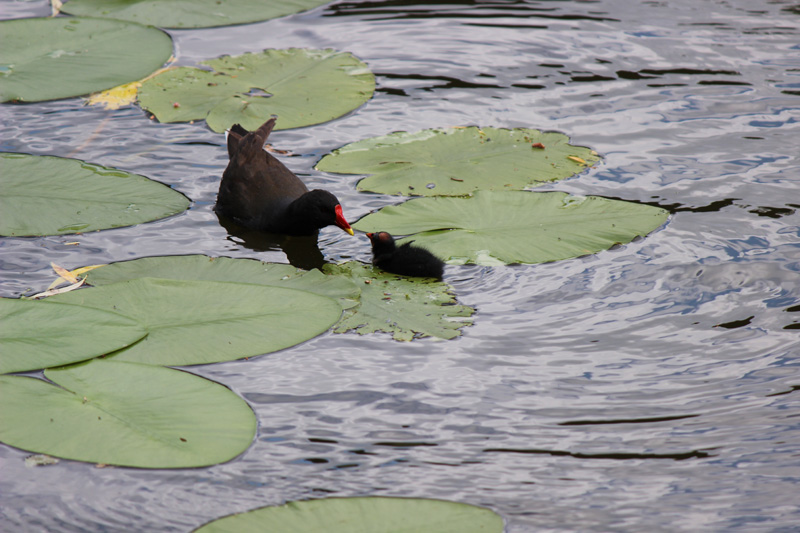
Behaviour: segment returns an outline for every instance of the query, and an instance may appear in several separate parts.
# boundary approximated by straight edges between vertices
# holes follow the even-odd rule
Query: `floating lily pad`
[[[2,152],[0,156],[0,174],[2,178],[2,194],[0,198],[0,236],[19,236],[56,235],[128,226],[158,219],[182,212],[190,205],[186,197],[164,185],[142,176],[73,159]]]
[[[45,371],[45,377],[59,386],[35,378],[16,376],[0,376],[0,395],[4,401],[0,413],[0,441],[17,448],[73,460],[146,468],[180,468],[205,466],[228,461],[246,450],[255,436],[256,416],[245,402],[224,386],[182,371],[133,363],[97,360],[86,363]]]
[[[280,506],[266,507],[218,519],[197,529],[195,533],[238,532],[242,533],[267,531],[282,532],[325,533],[350,533],[354,532],[391,533],[423,532],[430,533],[502,533],[504,527],[503,520],[500,516],[488,509],[467,504],[440,500],[384,497],[358,497],[354,498],[333,498],[293,502]]]
[[[17,101],[32,102],[77,96],[106,89],[143,78],[161,67],[172,55],[172,42],[169,36],[161,30],[125,21],[84,18],[28,18],[0,22],[0,102]]]
[[[269,263],[248,259],[236,259],[224,257],[214,258],[202,255],[190,255],[188,256],[172,256],[150,257],[115,263],[93,270],[88,276],[88,282],[96,286],[147,277],[186,280],[197,280],[248,283],[303,290],[336,299],[344,309],[357,305],[360,289],[354,282],[343,277],[324,276],[319,270],[303,271],[290,265]]]
[[[340,317],[343,309],[335,300],[309,292],[293,289],[237,283],[143,278],[52,296],[50,300],[97,309],[112,310],[136,320],[148,331],[147,337],[129,347],[112,354],[113,360],[172,366],[203,364],[252,357],[290,347],[327,331]]]
[[[394,339],[400,341],[409,341],[417,337],[431,336],[449,340],[460,335],[462,327],[472,324],[469,318],[474,312],[473,308],[457,304],[455,297],[449,292],[451,288],[448,284],[439,281],[416,279],[410,280],[369,267],[357,262],[349,262],[338,265],[328,264],[323,267],[325,273],[335,276],[348,276],[361,286],[361,302],[359,306],[347,311],[335,328],[335,334],[353,330],[362,335],[379,331],[392,334]]]
[[[146,335],[146,331],[135,321],[116,313],[49,302],[0,298],[0,374],[27,371],[69,364],[99,356],[128,346]]]
[[[139,104],[162,122],[180,122],[204,120],[213,131],[222,132],[237,122],[250,131],[256,129],[273,114],[278,116],[276,129],[296,128],[329,121],[356,109],[370,99],[374,91],[374,77],[365,64],[351,54],[333,50],[291,49],[278,50],[270,49],[262,53],[223,57],[201,63],[206,69],[183,67],[166,71],[144,82],[139,92]]]
[[[168,28],[199,28],[231,25],[261,21],[280,17],[311,9],[330,2],[332,0],[227,0],[223,1],[217,0],[71,0],[62,6],[62,11],[69,14],[103,17],[126,20]]]
[[[519,190],[545,182],[568,178],[584,170],[599,160],[597,153],[588,148],[568,144],[569,138],[561,133],[519,128],[511,129],[466,127],[462,128],[431,129],[413,133],[398,132],[345,145],[322,158],[315,167],[322,171],[347,174],[370,174],[356,185],[359,190],[394,195],[425,196],[467,196],[477,190]]]
[[[666,222],[668,217],[667,211],[647,205],[598,197],[577,197],[558,192],[539,193],[479,191],[469,198],[419,198],[394,206],[386,207],[359,220],[353,227],[361,231],[386,231],[395,235],[412,235],[399,243],[412,240],[451,264],[465,264],[498,265],[512,263],[538,263],[560,260],[598,252],[648,234]]]

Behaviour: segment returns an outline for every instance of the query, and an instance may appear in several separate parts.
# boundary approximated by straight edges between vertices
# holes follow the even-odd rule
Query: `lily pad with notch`
[[[38,453],[80,461],[144,468],[183,468],[207,466],[229,461],[247,449],[254,438],[257,424],[255,415],[246,402],[222,385],[183,371],[127,362],[95,360],[89,362],[45,371],[45,377],[53,383],[36,378],[20,376],[0,376],[0,393],[3,399],[3,408],[0,412],[0,441],[8,445]]]
[[[93,358],[126,347],[144,337],[147,333],[138,322],[114,312],[64,305],[46,300],[38,301],[0,298],[0,374],[28,371],[65,365]]]
[[[188,208],[190,202],[185,196],[165,185],[143,176],[74,159],[3,152],[0,156],[0,173],[3,177],[2,194],[0,198],[0,236],[28,236],[57,235],[129,226],[162,218],[179,213]]]
[[[425,130],[413,133],[397,132],[348,144],[323,157],[315,167],[321,171],[346,174],[369,174],[356,185],[359,190],[393,195],[420,196],[467,196],[478,190],[520,190],[546,182],[568,178],[583,171],[601,158],[590,148],[571,145],[567,136],[560,133],[521,128],[510,129],[494,128],[463,127]]]
[[[333,299],[306,291],[272,286],[261,286],[247,283],[141,278],[52,296],[48,300],[94,309],[111,310],[138,321],[148,333],[145,338],[130,346],[109,355],[112,360],[171,366],[204,364],[252,357],[284,349],[310,339],[328,330],[342,315],[342,307]]]
[[[141,79],[160,68],[172,55],[172,39],[164,32],[155,28],[118,20],[68,17],[64,18],[34,18],[0,21],[0,63],[3,67],[0,79],[0,102],[34,102],[79,96]]]
[[[201,62],[201,68],[183,67],[165,71],[145,81],[139,92],[139,104],[162,122],[182,122],[205,120],[212,130],[222,132],[237,123],[249,130],[256,130],[271,115],[278,115],[276,129],[296,128],[330,121],[354,110],[371,98],[375,87],[375,80],[367,65],[351,54],[330,49],[270,49],[258,54],[248,53],[238,56],[228,56]]]
[[[462,198],[450,197],[418,198],[398,205],[386,207],[359,220],[352,227],[365,232],[386,231],[395,235],[409,235],[398,244],[412,240],[451,264],[476,264],[493,266],[514,263],[540,263],[577,257],[606,250],[617,244],[628,243],[638,236],[645,236],[664,224],[668,218],[668,211],[648,205],[599,197],[578,197],[559,192],[538,193],[522,191],[478,191],[471,197]]]

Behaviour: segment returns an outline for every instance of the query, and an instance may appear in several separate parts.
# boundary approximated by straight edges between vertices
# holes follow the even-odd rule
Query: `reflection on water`
[[[285,254],[288,263],[299,268],[310,270],[315,268],[319,269],[326,263],[317,243],[318,236],[290,236],[273,234],[244,227],[216,213],[221,226],[225,228],[229,234],[228,239],[238,246],[258,252],[281,251]]]
[[[800,351],[800,191],[797,154],[800,56],[797,6],[789,1],[727,3],[501,0],[478,2],[341,2],[275,21],[233,27],[172,32],[179,64],[270,47],[331,47],[355,53],[377,73],[377,96],[353,114],[323,125],[283,132],[277,147],[298,155],[280,159],[310,187],[334,191],[352,219],[403,199],[355,192],[356,177],[315,172],[313,165],[328,151],[350,142],[395,131],[459,125],[536,128],[561,131],[605,156],[598,166],[574,178],[540,188],[660,205],[673,213],[666,227],[647,238],[592,256],[548,264],[500,267],[448,266],[446,276],[462,303],[478,308],[473,323],[458,340],[396,343],[387,336],[325,335],[285,351],[249,360],[190,369],[227,385],[247,399],[259,417],[258,439],[240,459],[216,467],[185,471],[144,471],[62,462],[54,467],[24,468],[22,451],[0,446],[0,515],[7,528],[70,531],[189,530],[220,515],[302,498],[375,494],[440,498],[488,506],[506,517],[509,531],[790,531],[798,522]],[[0,150],[75,157],[149,176],[186,194],[194,203],[186,213],[140,226],[66,237],[0,239],[0,292],[7,297],[40,290],[52,281],[50,262],[72,267],[154,255],[202,253],[297,264],[370,259],[368,239],[326,227],[315,243],[245,234],[221,225],[212,209],[226,158],[223,137],[200,124],[157,124],[135,107],[108,112],[73,100],[0,107]],[[47,11],[47,1],[5,2],[0,9],[7,17]]]

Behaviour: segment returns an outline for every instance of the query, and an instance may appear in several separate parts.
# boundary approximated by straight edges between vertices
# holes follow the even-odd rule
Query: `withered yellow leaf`
[[[78,280],[77,276],[72,273],[68,270],[52,262],[51,261],[51,266],[57,275],[58,274],[62,278],[67,281],[71,283],[76,283]]]
[[[92,94],[87,100],[87,104],[92,105],[101,105],[110,110],[115,110],[127,105],[131,105],[136,101],[138,90],[142,84],[138,81],[122,85],[97,93]]]
[[[160,73],[169,70],[175,67],[165,67],[138,81],[125,84],[100,92],[90,95],[86,103],[89,105],[103,105],[105,109],[114,110],[124,106],[134,104],[137,98],[138,91],[143,82]],[[171,56],[170,60],[174,59]]]
[[[78,281],[70,285],[57,289],[50,288],[43,292],[37,294],[30,297],[32,299],[39,299],[67,292],[74,290],[78,288],[84,284],[86,280],[85,278],[82,278]]]
[[[105,265],[95,265],[82,267],[69,271],[51,262],[51,266],[59,276],[48,288],[46,292],[52,291],[59,285],[64,282],[77,283],[79,280],[78,276],[87,272]],[[80,279],[81,284],[86,279]]]

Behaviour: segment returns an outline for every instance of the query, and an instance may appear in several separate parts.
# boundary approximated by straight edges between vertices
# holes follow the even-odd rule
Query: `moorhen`
[[[412,241],[396,247],[394,238],[388,232],[366,233],[371,242],[373,254],[373,264],[383,270],[391,273],[410,276],[429,277],[441,280],[443,276],[444,262],[425,249],[411,245]]]
[[[289,235],[316,235],[319,229],[329,225],[336,225],[352,236],[353,231],[343,215],[340,203],[334,195],[324,190],[309,190],[301,180],[277,159],[262,148],[276,124],[274,116],[253,132],[248,131],[238,124],[234,124],[228,132],[227,143],[229,163],[223,174],[215,208],[217,213],[247,228]]]

